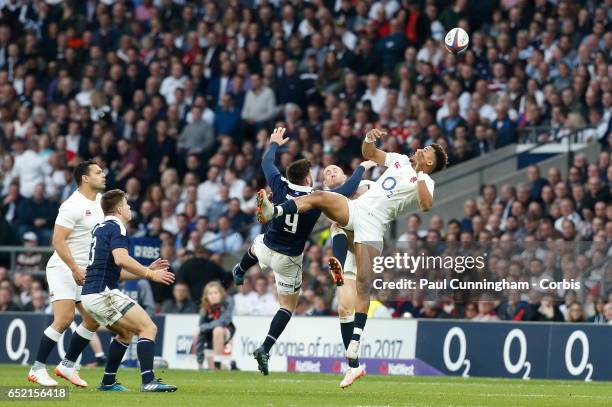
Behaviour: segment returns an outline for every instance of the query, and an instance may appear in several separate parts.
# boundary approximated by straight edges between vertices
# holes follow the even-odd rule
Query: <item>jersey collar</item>
[[[104,221],[110,220],[115,221],[121,226],[123,226],[123,224],[121,220],[117,217],[112,215],[107,215],[109,216],[105,216]]]
[[[300,192],[311,193],[313,190],[314,189],[310,186],[306,186],[294,184],[287,180],[283,177],[282,179],[286,181],[289,187],[294,190]]]

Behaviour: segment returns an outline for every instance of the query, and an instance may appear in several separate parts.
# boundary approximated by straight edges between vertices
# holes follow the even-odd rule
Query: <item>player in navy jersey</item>
[[[238,285],[243,284],[246,271],[258,262],[264,268],[271,268],[275,275],[280,309],[272,320],[268,334],[264,342],[253,354],[258,363],[259,369],[264,375],[268,375],[268,363],[270,350],[288,323],[296,306],[302,282],[302,268],[304,247],[321,213],[319,209],[297,215],[295,214],[284,217],[278,217],[268,224],[263,235],[259,235],[250,249],[246,252],[241,261],[233,270],[234,281]],[[274,162],[277,149],[290,140],[282,138],[286,129],[279,127],[271,135],[269,147],[262,160],[262,167],[266,180],[272,191],[272,201],[277,205],[298,197],[307,195],[313,191],[313,181],[310,172],[311,163],[304,159],[293,162],[286,168],[286,178],[282,177]],[[357,189],[364,171],[376,165],[373,161],[361,163],[347,182],[332,191],[347,196],[352,195]],[[258,201],[262,199],[259,195]]]
[[[103,380],[97,390],[112,391],[123,391],[128,389],[116,382],[116,373],[133,335],[138,335],[137,351],[141,372],[142,383],[140,389],[144,392],[172,392],[177,390],[176,386],[162,383],[154,377],[153,366],[155,339],[157,328],[144,309],[128,296],[117,289],[120,277],[125,278],[124,274],[131,273],[134,278],[145,278],[168,285],[174,281],[174,274],[169,271],[167,261],[156,261],[154,267],[145,267],[128,255],[129,242],[125,226],[131,219],[131,211],[124,192],[120,190],[111,190],[102,195],[101,204],[105,217],[103,222],[95,226],[92,232],[92,239],[85,281],[81,295],[83,306],[98,323],[107,327],[117,334],[111,343]]]

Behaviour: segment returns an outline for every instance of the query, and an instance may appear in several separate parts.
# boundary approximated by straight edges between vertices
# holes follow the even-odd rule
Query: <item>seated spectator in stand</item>
[[[228,210],[225,214],[225,217],[227,217],[231,224],[231,228],[236,232],[241,233],[246,227],[252,223],[253,217],[246,214],[241,210],[240,201],[239,199],[234,198],[230,200],[228,206]]]
[[[199,302],[205,285],[212,281],[220,281],[223,285],[227,286],[232,279],[231,273],[223,270],[220,266],[209,259],[209,255],[207,251],[203,249],[197,249],[193,257],[184,260],[177,272],[177,282],[185,283],[189,287],[190,295],[194,302]]]
[[[475,321],[497,321],[501,319],[495,312],[492,298],[488,294],[483,294],[480,298],[478,302],[478,314],[472,319]]]
[[[47,297],[44,291],[40,290],[34,290],[31,295],[31,301],[23,306],[23,311],[39,313],[45,313],[47,306],[46,300],[47,302]]]
[[[238,287],[239,291],[234,295],[234,315],[250,315],[254,306],[257,301],[257,294],[254,292],[251,278],[247,276],[244,281],[244,284]]]
[[[22,271],[39,271],[44,267],[41,263],[43,253],[39,252],[21,252],[16,256],[15,270]],[[24,248],[32,248],[38,246],[38,238],[35,233],[30,231],[23,234],[23,242]]]
[[[10,311],[19,311],[23,310],[13,301],[13,295],[10,289],[6,287],[0,287],[0,312],[5,311],[9,312]]]
[[[568,315],[567,322],[574,322],[572,323],[581,322],[581,323],[586,322],[586,321],[583,308],[581,304],[576,302],[577,303],[574,303],[569,307],[569,311]]]
[[[206,249],[214,253],[218,253],[222,254],[227,253],[233,253],[239,251],[242,246],[244,241],[240,234],[232,229],[230,221],[227,216],[220,216],[218,223],[218,231],[211,242],[207,244]]]
[[[234,304],[232,297],[227,295],[223,287],[219,282],[214,281],[207,284],[203,291],[201,300],[199,330],[196,341],[196,355],[199,368],[203,368],[204,355],[206,357],[207,365],[209,370],[229,370],[228,364],[222,364],[225,345],[230,342],[236,329],[232,321]]]
[[[440,308],[437,300],[424,300],[421,310],[420,308],[420,313],[419,318],[449,318],[449,315]]]
[[[268,280],[262,274],[255,279],[255,289],[256,299],[254,308],[251,311],[250,315],[261,315],[266,316],[275,315],[279,307],[278,302],[273,294],[268,289]]]
[[[189,288],[185,283],[179,282],[174,285],[173,290],[173,299],[166,300],[162,305],[160,313],[165,314],[184,314],[197,313],[197,305],[189,298]]]
[[[516,290],[513,290],[508,292],[506,300],[502,301],[497,310],[497,313],[501,320],[506,320],[521,321],[524,319],[526,312],[526,303],[520,300],[520,292]]]
[[[554,303],[554,298],[550,295],[544,295],[540,301],[539,306],[531,308],[526,316],[525,320],[530,321],[540,321],[549,322],[553,321],[558,322],[563,322],[564,318],[558,307]]]
[[[58,208],[56,204],[45,198],[45,188],[43,183],[35,184],[31,197],[25,199],[17,209],[18,216],[20,225],[17,231],[19,235],[23,235],[27,231],[35,232],[42,245],[50,245],[53,225]]]

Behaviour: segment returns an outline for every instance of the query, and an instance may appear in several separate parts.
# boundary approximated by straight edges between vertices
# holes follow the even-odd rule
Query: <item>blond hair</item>
[[[207,284],[204,288],[202,293],[201,304],[201,311],[206,313],[207,308],[211,305],[208,300],[208,295],[211,289],[216,288],[220,292],[221,296],[221,302],[225,298],[226,292],[222,285],[217,281],[212,281]]]

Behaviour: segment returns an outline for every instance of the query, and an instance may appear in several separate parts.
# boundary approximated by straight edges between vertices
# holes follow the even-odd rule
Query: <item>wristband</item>
[[[425,181],[426,179],[426,175],[423,171],[419,171],[417,174],[417,181]]]

